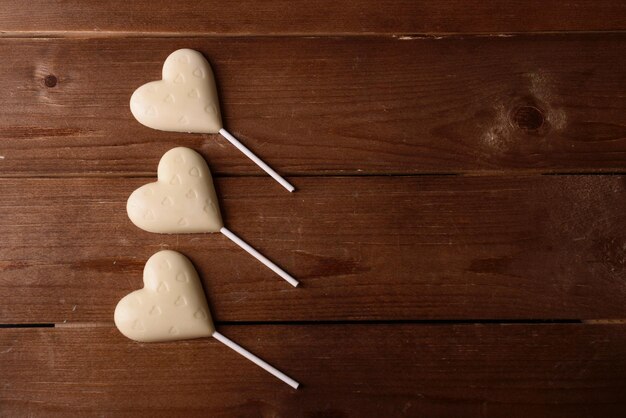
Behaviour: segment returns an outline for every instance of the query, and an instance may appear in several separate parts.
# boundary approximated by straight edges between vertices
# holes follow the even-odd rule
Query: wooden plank
[[[77,32],[94,36],[140,34],[218,34],[241,35],[294,34],[311,35],[318,34],[386,34],[409,33],[485,33],[545,31],[600,31],[623,30],[626,26],[626,8],[623,2],[612,0],[587,1],[564,4],[555,0],[505,1],[456,0],[441,2],[398,0],[355,0],[339,2],[330,0],[322,0],[310,3],[275,0],[259,2],[248,0],[234,2],[179,0],[175,1],[151,0],[121,1],[38,0],[32,1],[4,0],[0,9],[0,29],[5,35],[27,35],[50,34],[57,36],[71,36]]]
[[[570,319],[625,318],[624,251],[626,232],[626,184],[624,176],[565,176],[491,177],[423,176],[417,177],[297,178],[295,194],[286,193],[269,178],[226,178],[217,182],[227,226],[302,281],[301,288],[294,289],[221,235],[160,235],[143,232],[128,221],[124,202],[133,189],[153,179],[4,179],[0,181],[0,323],[110,321],[117,301],[125,294],[142,286],[142,267],[150,255],[163,248],[179,250],[194,262],[202,278],[216,318],[222,321],[445,319]]]
[[[29,329],[0,329],[0,415],[61,417],[74,416],[209,416],[296,416],[379,417],[402,416],[487,417],[619,417],[626,407],[626,326],[622,325],[402,325],[247,326],[222,327],[221,332],[249,348],[302,382],[301,390],[295,391],[214,340],[202,340],[157,344],[139,344],[126,339],[115,328]]]
[[[200,151],[218,174],[264,174],[226,141],[217,136],[168,133],[147,129],[132,119],[127,102],[135,87],[160,76],[162,62],[171,51],[181,47],[197,48],[212,59],[220,86],[226,127],[283,174],[395,174],[469,172],[491,173],[506,170],[533,172],[613,172],[626,170],[626,34],[594,34],[573,36],[545,35],[503,38],[401,39],[379,38],[227,38],[137,39],[1,39],[0,52],[9,71],[0,72],[0,91],[6,92],[0,106],[0,176],[63,175],[150,173],[161,154],[174,146],[190,146]]]

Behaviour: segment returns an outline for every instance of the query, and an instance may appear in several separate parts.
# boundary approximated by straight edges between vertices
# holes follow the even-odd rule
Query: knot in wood
[[[56,76],[52,75],[48,75],[44,78],[44,82],[45,86],[51,88],[56,86],[58,81]]]
[[[533,106],[521,106],[514,111],[512,117],[512,121],[514,126],[526,131],[535,131],[539,129],[543,126],[544,122],[544,116],[541,110]]]

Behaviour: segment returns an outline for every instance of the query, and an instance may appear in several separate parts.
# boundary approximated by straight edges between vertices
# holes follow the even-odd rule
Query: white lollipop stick
[[[261,359],[218,332],[216,331],[211,335],[222,343],[248,359],[289,385],[295,389],[298,389],[299,383]]]
[[[268,174],[278,182],[291,193],[296,189],[288,182],[264,162],[232,135],[223,128],[219,130],[219,133],[238,149],[254,162]]]
[[[219,231],[262,263],[276,273],[293,286],[296,287],[298,286],[299,282],[286,272],[264,256],[251,246],[225,227],[222,227]]]

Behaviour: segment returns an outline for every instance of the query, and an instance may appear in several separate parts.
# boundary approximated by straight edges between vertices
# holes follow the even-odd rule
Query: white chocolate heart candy
[[[179,147],[170,150],[164,154],[159,163],[157,172],[158,180],[140,187],[131,194],[127,202],[127,212],[130,219],[136,226],[149,232],[162,233],[185,233],[218,232],[223,226],[218,203],[209,168],[204,159],[196,152],[186,147]]]
[[[114,317],[115,324],[122,334],[131,339],[143,342],[151,342],[187,339],[212,336],[215,331],[204,292],[196,271],[190,261],[179,252],[164,250],[153,255],[146,263],[143,276],[144,288],[132,292],[120,300],[115,310]]]
[[[131,194],[127,202],[127,212],[130,219],[136,226],[148,232],[161,233],[193,233],[220,232],[226,236],[258,260],[294,286],[299,284],[294,278],[226,228],[223,224],[209,168],[203,158],[190,148],[179,147],[166,152],[161,159],[158,168],[158,181],[140,187]]]
[[[299,383],[215,330],[205,296],[197,273],[189,259],[175,251],[163,250],[150,257],[144,268],[144,288],[130,293],[119,301],[114,312],[114,321],[116,326],[123,335],[130,339],[141,342],[159,342],[208,337],[212,336],[294,388],[298,389]]]
[[[217,91],[212,71],[210,65],[203,55],[197,51],[189,49],[179,49],[168,56],[163,66],[162,73],[162,80],[150,82],[139,87],[132,95],[130,101],[130,106],[132,114],[141,124],[154,129],[166,131],[204,133],[218,133],[222,127]]]

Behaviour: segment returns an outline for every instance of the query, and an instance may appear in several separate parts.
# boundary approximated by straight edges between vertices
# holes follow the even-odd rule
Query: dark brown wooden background
[[[479,417],[623,417],[626,413],[626,136],[626,4],[618,1],[570,2],[545,1],[286,1],[32,1],[0,0],[0,361],[0,417],[56,416]],[[115,304],[125,294],[142,286],[142,267],[150,254],[167,247],[187,254],[199,269],[219,330],[303,383],[296,392],[212,339],[160,344],[139,344],[122,337],[111,322]],[[176,145],[198,149],[213,169],[227,225],[301,280],[301,288],[293,289],[222,237],[211,235],[154,235],[139,230],[126,218],[125,201],[131,191],[154,178],[159,156]],[[134,88],[160,76],[162,61],[180,47],[196,48],[210,58],[218,81],[226,127],[292,182],[299,191],[288,194],[219,136],[158,132],[136,123],[127,105]]]

